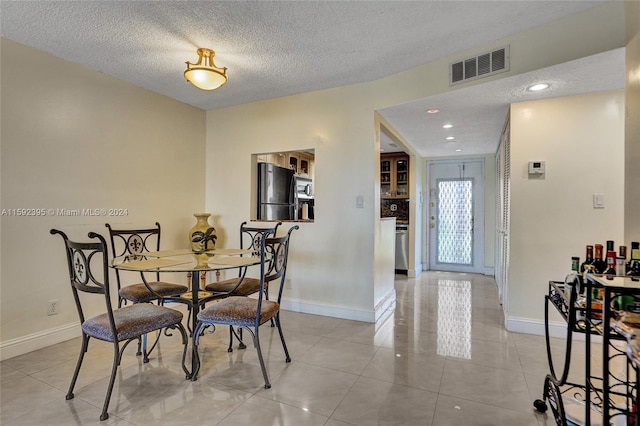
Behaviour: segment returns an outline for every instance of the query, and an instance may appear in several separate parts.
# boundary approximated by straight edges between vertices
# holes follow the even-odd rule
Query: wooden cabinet
[[[303,151],[292,151],[290,152],[284,152],[261,154],[257,154],[257,162],[271,163],[281,167],[288,168],[294,170],[295,174],[302,177],[313,178],[314,170],[314,153]]]
[[[381,154],[380,159],[380,180],[381,198],[409,198],[409,155],[402,153],[390,153],[388,154]]]
[[[288,168],[289,167],[288,162],[288,157],[287,153],[270,153],[266,154],[259,154],[257,157],[257,161],[260,162],[275,164],[275,165]]]
[[[301,176],[310,177],[308,178],[313,178],[314,155],[310,153],[301,153],[300,158],[300,166],[298,172]]]
[[[313,178],[313,171],[314,155],[311,153],[298,151],[296,152],[288,152],[288,167],[294,170],[296,175],[304,177]]]

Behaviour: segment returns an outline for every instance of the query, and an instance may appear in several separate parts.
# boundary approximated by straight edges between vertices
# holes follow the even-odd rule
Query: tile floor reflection
[[[273,387],[265,391],[256,354],[253,348],[226,353],[228,330],[224,327],[201,339],[203,365],[197,382],[186,381],[180,367],[179,338],[164,337],[148,365],[134,355],[135,345],[127,349],[116,382],[107,422],[98,421],[110,370],[112,350],[109,344],[92,341],[75,390],[75,399],[66,402],[65,396],[81,341],[75,339],[1,362],[0,422],[3,426],[26,425],[201,425],[234,426],[288,425],[361,426],[375,425],[444,426],[453,425],[534,426],[555,424],[552,419],[533,411],[532,401],[540,396],[547,367],[544,337],[505,332],[504,320],[493,278],[480,275],[433,272],[424,272],[416,279],[396,276],[397,304],[384,323],[378,325],[284,311],[282,315],[283,327],[293,362],[286,365],[277,332],[267,326],[262,329],[263,350]],[[577,342],[574,346],[578,375],[585,346]],[[563,340],[554,339],[554,347],[562,358]]]

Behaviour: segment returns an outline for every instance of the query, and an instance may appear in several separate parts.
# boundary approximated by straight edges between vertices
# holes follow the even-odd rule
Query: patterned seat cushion
[[[137,284],[129,285],[121,288],[118,293],[121,297],[134,303],[145,303],[158,299],[155,295],[149,291],[143,283],[139,283]],[[188,291],[188,287],[184,285],[162,282],[148,282],[149,286],[158,294],[164,297],[179,295]]]
[[[256,293],[260,290],[260,280],[255,278],[249,278],[245,277],[237,289],[229,294],[236,296],[247,296]],[[235,288],[239,278],[235,278],[208,284],[205,287],[207,291],[226,293],[228,293]]]
[[[148,333],[169,326],[174,325],[181,322],[183,317],[182,313],[173,309],[146,303],[130,305],[113,311],[117,336],[117,341],[122,341]],[[114,341],[110,326],[108,315],[105,313],[86,320],[82,325],[83,332],[90,336],[100,340],[112,342]]]
[[[232,296],[213,303],[197,315],[198,320],[206,323],[241,326],[251,327],[255,324],[255,320],[258,300],[253,298],[238,296]],[[259,324],[263,324],[276,315],[279,310],[279,303],[272,301],[263,300],[261,308]]]

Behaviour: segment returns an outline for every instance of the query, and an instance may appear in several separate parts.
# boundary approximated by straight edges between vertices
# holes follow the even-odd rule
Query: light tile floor
[[[425,272],[415,279],[396,276],[397,304],[387,319],[378,325],[284,311],[281,320],[293,362],[286,364],[277,332],[267,325],[262,327],[261,340],[273,388],[265,389],[255,351],[251,345],[245,350],[226,351],[228,332],[226,326],[201,339],[203,365],[197,382],[186,381],[180,366],[180,346],[178,337],[163,337],[149,364],[143,364],[134,353],[134,344],[127,348],[116,382],[107,421],[98,421],[110,372],[112,346],[92,340],[72,400],[66,402],[65,397],[80,345],[78,338],[1,362],[0,422],[3,426],[26,425],[202,425],[235,426],[288,425],[363,426],[375,425],[444,426],[453,425],[534,426],[555,424],[551,417],[534,412],[531,402],[541,396],[544,377],[548,370],[544,337],[506,332],[494,279],[483,275]],[[584,363],[584,345],[575,342],[573,357],[578,377]],[[554,351],[562,356],[564,342],[553,338]]]

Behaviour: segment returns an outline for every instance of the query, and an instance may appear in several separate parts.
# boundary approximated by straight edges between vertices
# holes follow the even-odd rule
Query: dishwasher
[[[408,260],[409,240],[409,236],[408,225],[404,224],[397,224],[396,227],[396,240],[395,263],[395,269],[398,271],[402,271],[406,272],[408,269]]]

